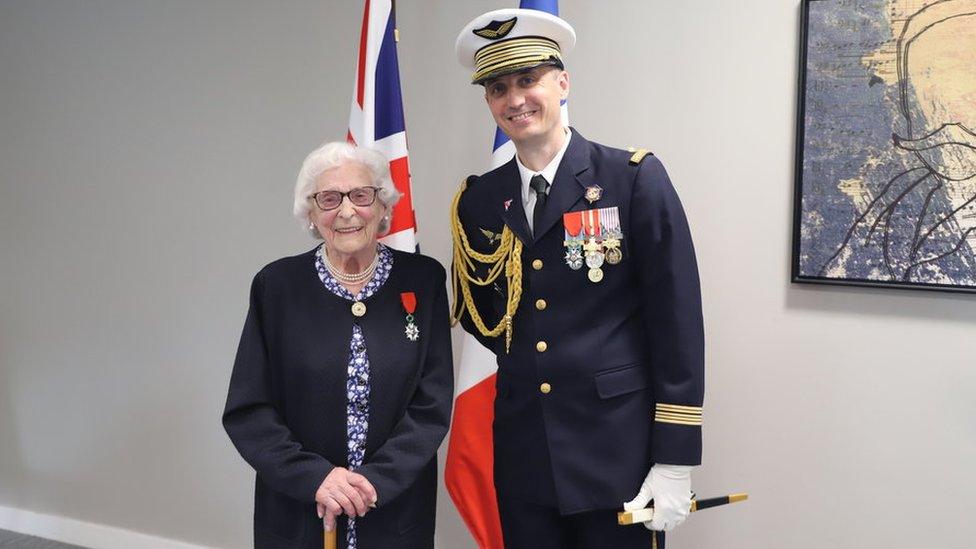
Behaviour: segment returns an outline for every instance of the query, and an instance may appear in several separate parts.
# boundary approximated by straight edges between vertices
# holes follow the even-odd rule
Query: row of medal
[[[623,257],[621,247],[623,236],[620,226],[618,207],[614,206],[575,212],[570,212],[563,215],[565,234],[564,246],[567,250],[565,256],[566,263],[572,270],[580,270],[584,264],[588,267],[588,279],[596,284],[602,280],[604,274],[602,268],[605,262],[612,265],[620,263]]]

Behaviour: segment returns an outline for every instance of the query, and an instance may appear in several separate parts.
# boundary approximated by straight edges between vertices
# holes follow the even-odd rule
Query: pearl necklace
[[[349,285],[357,285],[370,279],[373,275],[377,266],[380,253],[376,253],[372,262],[368,265],[366,269],[361,272],[357,273],[348,274],[335,267],[330,261],[327,253],[323,251],[322,256],[327,269],[332,276],[341,283]]]

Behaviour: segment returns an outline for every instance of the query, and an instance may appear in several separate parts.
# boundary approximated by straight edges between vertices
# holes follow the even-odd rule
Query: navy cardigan
[[[377,508],[356,521],[360,549],[379,547],[433,547],[436,482],[436,452],[448,428],[452,401],[453,373],[445,268],[429,257],[396,251],[389,279],[374,295],[364,301],[368,310],[362,318],[353,317],[349,301],[332,294],[321,282],[314,267],[314,251],[274,261],[256,274],[251,287],[250,304],[233,369],[223,420],[224,427],[239,452],[256,471],[254,523],[255,547],[321,547],[323,535],[313,496],[328,473],[336,466],[346,466],[346,375],[353,321],[361,324],[371,367],[369,427],[364,464],[357,471],[368,478],[378,492]],[[400,295],[412,291],[416,296],[415,322],[421,331],[418,341],[410,341],[405,335],[406,319]],[[344,520],[340,520],[340,546],[344,546]]]

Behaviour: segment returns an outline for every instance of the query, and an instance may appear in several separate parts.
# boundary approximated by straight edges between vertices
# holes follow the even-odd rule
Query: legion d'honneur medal
[[[416,296],[414,292],[401,292],[401,302],[406,313],[405,320],[406,320],[405,333],[408,340],[413,341],[418,341],[420,334],[419,329],[416,324],[414,314],[416,310],[417,304]]]
[[[563,215],[565,234],[564,246],[567,250],[565,257],[566,262],[569,267],[574,270],[579,270],[583,264],[583,244],[584,240],[582,234],[582,212],[570,212]]]

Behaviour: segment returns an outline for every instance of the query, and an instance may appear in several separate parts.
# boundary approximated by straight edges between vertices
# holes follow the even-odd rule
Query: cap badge
[[[489,24],[482,28],[473,30],[472,32],[479,37],[491,40],[497,40],[506,36],[513,28],[517,20],[517,16],[504,21],[492,20]]]
[[[601,199],[603,189],[598,185],[587,186],[585,192],[585,197],[587,201],[591,204]]]

